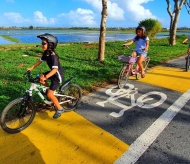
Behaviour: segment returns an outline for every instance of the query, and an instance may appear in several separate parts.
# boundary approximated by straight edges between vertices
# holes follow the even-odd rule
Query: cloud
[[[91,10],[79,8],[75,10],[72,10],[68,13],[63,13],[58,16],[60,17],[64,17],[64,19],[69,19],[71,27],[72,26],[77,26],[81,27],[81,26],[85,27],[83,26],[87,26],[91,27],[96,25],[96,23],[94,19],[94,14]]]
[[[39,26],[39,25],[42,26],[50,26],[55,24],[56,20],[55,18],[50,18],[49,20],[44,16],[43,16],[42,12],[38,11],[37,11],[33,13],[34,17],[31,19],[27,19],[23,18],[21,14],[19,13],[12,12],[6,13],[4,13],[4,17],[5,17],[7,21],[8,19],[10,23],[16,25],[22,26],[23,25],[30,25],[32,21],[32,25]]]
[[[151,1],[154,1],[152,0],[122,0],[125,5],[126,8],[126,12],[130,15],[127,17],[130,17],[134,19],[132,20],[139,21],[150,18],[157,19],[157,17],[156,16],[152,14],[150,10],[143,7],[142,4],[147,3]]]
[[[28,19],[24,19],[20,14],[21,13],[10,12],[8,13],[4,13],[4,15],[6,18],[7,19],[12,22],[17,24],[29,22],[29,20]]]
[[[39,25],[51,25],[55,23],[55,18],[50,18],[49,20],[44,16],[43,16],[42,12],[38,11],[34,12],[34,22],[35,22]]]
[[[108,4],[108,14],[109,18],[113,19],[114,20],[124,20],[124,10],[123,9],[119,7],[117,3],[111,3],[109,0],[107,6]]]
[[[145,19],[153,18],[154,19],[159,19],[154,15],[153,15],[151,11],[143,6],[146,3],[148,3],[155,0],[109,0],[107,1],[108,13],[108,18],[107,16],[108,22],[114,21],[112,22],[114,22],[113,26],[116,26],[114,25],[118,23],[117,22],[125,20],[126,21],[129,26],[129,24],[133,25],[136,24]],[[90,5],[96,10],[100,13],[101,13],[102,9],[102,0],[82,0],[84,1]],[[123,21],[122,23],[124,23]]]
[[[110,2],[112,1],[110,0],[107,1],[108,13],[108,18],[114,20],[124,20],[124,10],[120,7],[119,7],[117,3]],[[99,11],[100,14],[102,10],[102,0],[83,0],[94,7],[92,8],[94,8]]]

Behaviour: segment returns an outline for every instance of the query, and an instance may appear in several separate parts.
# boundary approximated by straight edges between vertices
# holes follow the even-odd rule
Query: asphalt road
[[[65,112],[58,120],[52,119],[54,112],[48,111],[37,113],[36,117],[30,126],[19,134],[7,134],[0,128],[0,163],[26,163],[31,164],[35,163],[58,164],[77,164],[81,163],[88,164],[126,164],[130,163],[145,164],[190,164],[190,130],[189,126],[190,120],[190,72],[185,72],[184,69],[185,62],[184,57],[181,57],[149,70],[145,78],[139,80],[131,79],[129,84],[123,89],[117,89],[115,84],[102,88],[95,92],[83,97],[82,102],[76,112]]]
[[[159,163],[184,164],[190,163],[190,130],[189,126],[190,120],[190,107],[189,109],[190,102],[189,100],[190,96],[189,92],[184,97],[183,93],[187,91],[190,87],[190,73],[184,71],[185,61],[184,56],[177,59],[172,60],[159,67],[149,70],[146,78],[138,81],[132,79],[130,82],[131,91],[127,85],[124,90],[112,89],[109,88],[117,88],[113,86],[108,86],[106,89],[104,88],[90,96],[86,97],[81,107],[77,112],[82,115],[87,119],[118,138],[129,145],[134,147],[125,152],[122,157],[115,161],[115,163],[141,163],[145,164],[150,163],[161,164]],[[148,97],[144,97],[144,99],[149,97],[155,99],[153,100],[145,101],[144,106],[139,106],[131,101],[138,102],[138,100],[143,101],[142,96],[151,93]],[[123,115],[118,116],[118,113],[125,108]],[[145,104],[153,104],[153,107],[147,108]],[[164,102],[157,103],[162,100]],[[142,146],[143,144],[147,146]]]

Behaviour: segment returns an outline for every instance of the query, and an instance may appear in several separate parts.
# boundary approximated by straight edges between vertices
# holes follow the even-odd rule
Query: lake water
[[[40,39],[35,36],[45,33],[49,33],[53,34],[58,37],[59,43],[74,42],[98,42],[99,40],[99,31],[93,31],[73,30],[9,30],[11,31],[5,30],[0,30],[0,35],[8,35],[20,41],[20,43],[40,43],[41,41]],[[125,34],[117,32],[113,33],[107,33],[106,36],[106,41],[112,41],[121,40],[125,41],[129,39],[131,39],[136,35],[134,34]],[[0,36],[0,44],[14,44],[13,42],[9,41],[8,41]],[[168,37],[168,35],[164,35],[160,34],[156,36],[157,38],[162,37]]]

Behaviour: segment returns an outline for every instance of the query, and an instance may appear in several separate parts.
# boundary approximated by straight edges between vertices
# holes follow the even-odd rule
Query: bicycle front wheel
[[[80,87],[78,85],[74,84],[69,84],[69,85],[62,89],[61,88],[60,94],[61,94],[63,95],[58,97],[59,102],[61,105],[65,110],[66,111],[71,111],[76,109],[81,101],[82,95],[82,91]]]
[[[122,89],[126,84],[128,81],[130,74],[130,68],[129,70],[128,66],[123,66],[121,70],[118,78],[118,83],[117,81],[118,85],[118,88]]]
[[[187,55],[186,64],[186,71],[189,71],[190,67],[190,55]]]
[[[1,115],[1,126],[4,131],[8,133],[17,133],[23,130],[29,126],[32,122],[35,116],[36,112],[34,104],[31,102],[24,102],[24,98],[22,97],[20,98],[18,98],[10,102],[4,109]],[[25,103],[25,105],[22,104]]]

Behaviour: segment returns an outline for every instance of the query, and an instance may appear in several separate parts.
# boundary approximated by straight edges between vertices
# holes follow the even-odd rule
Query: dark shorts
[[[50,83],[49,89],[54,91],[59,87],[60,83],[56,75],[54,75],[50,77],[49,80],[51,80],[51,85]],[[46,72],[42,74],[46,75],[51,71],[46,71],[48,72]]]

